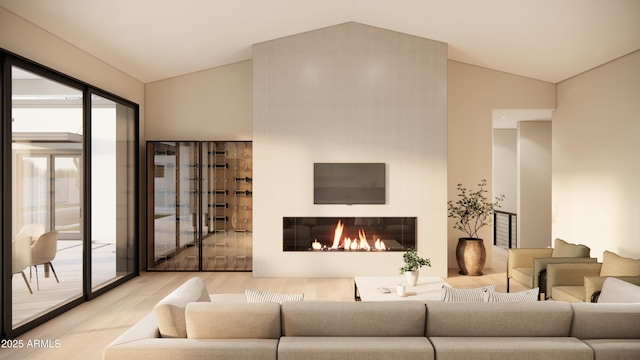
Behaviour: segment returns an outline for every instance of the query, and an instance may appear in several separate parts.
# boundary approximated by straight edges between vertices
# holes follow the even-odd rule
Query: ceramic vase
[[[419,275],[419,271],[415,270],[417,271],[406,271],[405,274],[407,281],[408,285],[410,286],[414,286],[417,284]]]
[[[460,270],[459,273],[463,275],[476,276],[483,275],[482,271],[484,267],[486,259],[486,250],[482,239],[476,238],[460,238],[456,250],[456,259]]]

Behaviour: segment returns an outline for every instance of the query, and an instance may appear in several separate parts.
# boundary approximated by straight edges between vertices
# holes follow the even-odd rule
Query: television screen
[[[314,163],[314,204],[385,204],[385,163]]]

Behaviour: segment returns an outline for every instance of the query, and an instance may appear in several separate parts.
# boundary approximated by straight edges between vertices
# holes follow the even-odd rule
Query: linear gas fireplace
[[[416,248],[416,217],[283,217],[283,251],[325,251],[329,252],[346,251],[405,251],[410,247]]]

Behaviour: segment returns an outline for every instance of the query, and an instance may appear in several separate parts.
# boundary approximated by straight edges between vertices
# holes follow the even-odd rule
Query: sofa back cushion
[[[186,308],[186,327],[187,337],[193,339],[278,339],[281,335],[281,319],[280,304],[271,302],[259,303],[215,302],[209,303],[189,303]]]
[[[620,256],[615,253],[608,251],[604,251],[600,276],[640,276],[640,259],[633,259]]]
[[[344,337],[397,337],[424,336],[426,312],[424,303],[414,302],[309,302],[287,302],[282,304],[283,336],[321,336]]]
[[[209,302],[210,298],[204,281],[200,277],[195,277],[188,280],[156,304],[154,308],[154,312],[156,316],[161,337],[170,338],[186,338],[185,309],[188,303],[195,302]]]
[[[600,303],[572,303],[574,315],[570,336],[585,340],[590,339],[640,339],[640,304],[636,303],[618,303],[614,304]]]
[[[428,302],[427,307],[426,336],[431,337],[541,337],[568,336],[570,330],[572,318],[572,308],[568,303],[558,302],[534,302],[512,303],[456,303]]]
[[[590,258],[590,248],[584,245],[580,244],[572,244],[565,241],[561,239],[557,238],[554,243],[554,248],[552,253],[552,257],[569,257]]]

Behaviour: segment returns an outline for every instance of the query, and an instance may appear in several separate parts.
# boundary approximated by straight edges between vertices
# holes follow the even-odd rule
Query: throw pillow
[[[531,302],[538,301],[539,297],[539,288],[534,288],[529,290],[519,292],[511,293],[485,292],[484,297],[484,302]]]
[[[561,239],[557,238],[555,241],[554,248],[552,252],[552,257],[590,257],[590,248],[584,245],[580,244],[574,244],[568,243]]]
[[[640,286],[628,282],[612,277],[607,277],[603,284],[602,289],[597,301],[599,303],[640,303]]]
[[[609,251],[604,251],[600,276],[640,276],[640,259],[634,259],[623,257]]]
[[[200,277],[195,277],[188,280],[183,284],[157,303],[154,308],[154,312],[158,323],[158,326],[161,337],[168,338],[186,338],[186,328],[185,309],[188,303],[193,302],[209,302],[210,298],[204,281]]]
[[[441,300],[444,302],[483,302],[484,298],[485,292],[494,292],[495,288],[495,284],[491,284],[483,287],[470,289],[457,289],[447,285],[442,286]]]
[[[245,293],[248,303],[272,302],[281,303],[287,301],[302,301],[304,296],[302,293],[298,294],[287,294],[275,293],[246,289]]]

